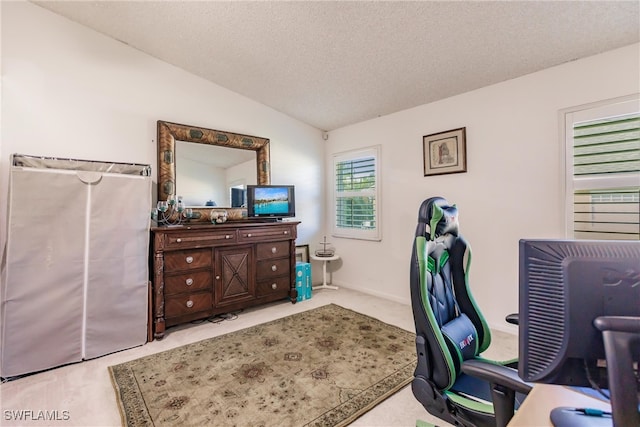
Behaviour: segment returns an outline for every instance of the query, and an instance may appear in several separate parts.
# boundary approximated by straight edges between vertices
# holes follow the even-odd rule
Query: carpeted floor
[[[334,304],[324,306],[244,329],[109,367],[125,426],[239,425],[268,426],[345,426],[411,381],[415,365],[414,334]]]

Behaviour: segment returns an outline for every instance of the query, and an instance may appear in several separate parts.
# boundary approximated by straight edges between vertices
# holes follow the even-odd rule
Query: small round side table
[[[334,261],[340,259],[340,255],[334,254],[333,256],[327,257],[318,256],[314,254],[310,255],[311,259],[318,261],[323,261],[323,281],[322,285],[313,286],[312,290],[321,289],[330,289],[337,290],[339,287],[332,285],[330,281],[327,285],[327,262]]]

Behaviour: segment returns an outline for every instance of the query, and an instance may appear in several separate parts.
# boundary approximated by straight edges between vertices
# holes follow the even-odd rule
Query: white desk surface
[[[552,426],[549,416],[551,410],[559,406],[596,408],[611,411],[610,405],[604,401],[575,391],[570,388],[563,386],[544,384],[536,384],[531,391],[508,425],[508,427],[539,427]]]

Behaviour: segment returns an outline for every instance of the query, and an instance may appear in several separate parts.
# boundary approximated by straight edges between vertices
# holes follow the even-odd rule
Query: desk
[[[313,290],[320,289],[333,289],[337,291],[338,287],[327,283],[327,262],[334,261],[340,259],[339,255],[335,254],[329,257],[321,257],[314,254],[310,258],[317,261],[323,261],[323,281],[322,285],[317,286],[313,286]]]
[[[552,426],[549,416],[551,410],[559,406],[596,408],[611,411],[610,405],[602,400],[597,399],[575,391],[570,388],[563,386],[544,384],[536,384],[531,391],[508,425],[508,427],[537,427]]]

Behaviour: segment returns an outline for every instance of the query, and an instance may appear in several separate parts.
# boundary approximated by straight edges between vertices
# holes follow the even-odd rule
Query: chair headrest
[[[420,207],[418,217],[418,222],[425,225],[425,231],[430,241],[446,234],[457,236],[459,230],[458,215],[458,211],[455,205],[451,205],[447,200],[441,197],[433,197],[424,201]]]

